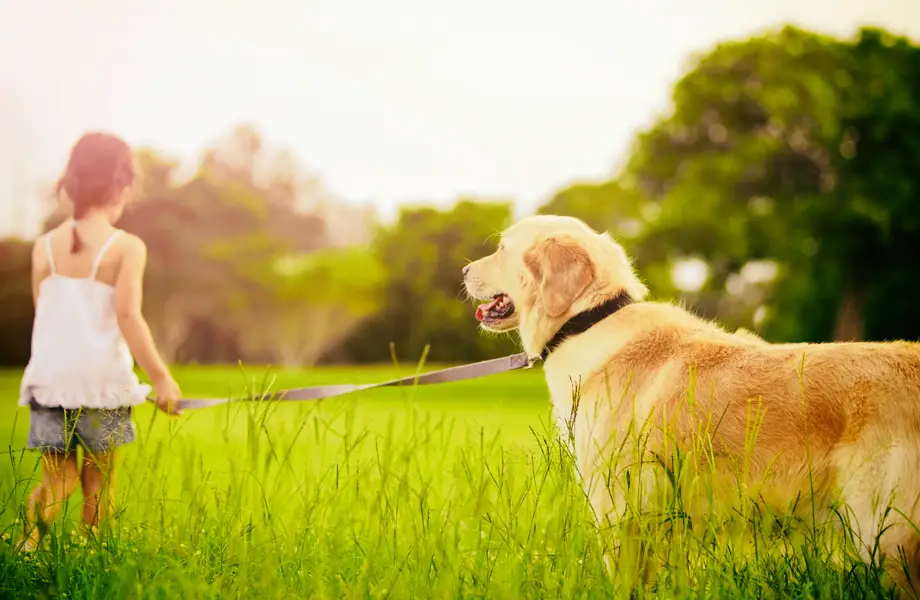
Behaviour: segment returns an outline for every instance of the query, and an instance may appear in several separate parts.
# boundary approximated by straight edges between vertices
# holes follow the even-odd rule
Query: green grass
[[[839,555],[836,534],[778,525],[749,510],[706,527],[690,523],[680,509],[647,514],[639,538],[663,564],[655,584],[637,585],[622,567],[608,576],[602,553],[611,536],[598,531],[568,456],[551,427],[547,393],[539,369],[467,382],[429,387],[375,390],[317,403],[250,403],[193,411],[173,420],[145,405],[134,413],[139,440],[119,455],[118,518],[94,540],[79,533],[80,495],[73,496],[40,550],[31,556],[20,555],[7,543],[0,544],[0,598],[594,598],[598,597],[791,598],[887,597],[878,569]],[[10,445],[0,468],[0,532],[7,541],[18,526],[25,496],[37,481],[37,455],[24,449],[29,411],[16,407],[19,372],[0,372],[0,436]],[[230,368],[189,368],[176,374],[187,396],[227,395],[264,387],[263,374]],[[393,368],[278,371],[274,389],[318,383],[375,381],[395,375]]]

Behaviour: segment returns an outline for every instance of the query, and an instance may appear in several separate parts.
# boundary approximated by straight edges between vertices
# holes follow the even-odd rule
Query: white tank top
[[[23,376],[19,405],[28,405],[31,400],[42,406],[69,408],[116,408],[142,404],[152,388],[141,383],[133,371],[134,361],[118,325],[115,309],[114,287],[96,280],[98,268],[105,254],[122,231],[117,230],[103,244],[86,279],[57,275],[49,235],[44,237],[51,275],[41,282],[32,335],[31,358]]]

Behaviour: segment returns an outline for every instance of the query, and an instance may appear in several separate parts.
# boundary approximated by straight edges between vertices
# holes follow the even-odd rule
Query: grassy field
[[[139,439],[120,455],[117,519],[94,540],[83,537],[78,526],[81,497],[74,495],[41,549],[30,557],[17,554],[8,542],[0,544],[0,598],[593,598],[597,597],[790,598],[888,597],[877,569],[841,555],[835,534],[812,528],[803,532],[743,513],[734,525],[689,526],[681,510],[654,515],[643,539],[662,560],[656,583],[639,586],[619,570],[611,577],[604,566],[602,541],[563,447],[556,441],[541,371],[534,369],[475,381],[429,387],[376,390],[318,403],[251,403],[191,411],[174,420],[143,406],[134,415]],[[29,412],[16,406],[19,372],[0,372],[0,436],[9,443],[0,471],[0,534],[8,541],[18,522],[25,497],[37,478],[37,455],[24,450]],[[188,396],[228,395],[265,387],[264,373],[228,368],[191,368],[178,371],[177,378]],[[275,388],[334,382],[366,382],[394,376],[394,369],[372,368],[276,373]]]

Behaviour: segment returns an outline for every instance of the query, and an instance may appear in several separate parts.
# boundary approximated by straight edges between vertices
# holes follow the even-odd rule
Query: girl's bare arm
[[[162,400],[168,403],[178,400],[179,391],[157,349],[148,325],[142,314],[143,286],[143,279],[147,261],[147,251],[146,246],[141,239],[134,236],[126,236],[125,247],[115,284],[115,307],[119,326],[133,356],[139,365],[146,373],[155,387],[158,403]]]

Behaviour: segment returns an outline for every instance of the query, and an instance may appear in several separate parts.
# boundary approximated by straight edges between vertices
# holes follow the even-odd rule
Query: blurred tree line
[[[789,27],[751,39],[723,43],[697,59],[673,89],[671,110],[636,138],[625,167],[608,181],[576,184],[553,195],[537,212],[574,215],[623,242],[657,298],[681,300],[702,315],[755,330],[774,341],[920,339],[920,323],[914,307],[920,286],[913,269],[920,236],[920,47],[878,29],[864,29],[852,40],[840,40]],[[380,362],[396,357],[414,362],[430,344],[429,360],[465,362],[513,350],[513,338],[481,335],[461,289],[460,269],[466,262],[492,251],[496,234],[513,221],[512,202],[463,199],[450,208],[404,207],[393,224],[378,225],[370,214],[329,198],[315,178],[305,175],[289,152],[267,150],[257,131],[244,125],[203,154],[193,178],[176,184],[177,165],[149,151],[138,153],[145,177],[141,196],[120,225],[147,240],[150,251],[145,309],[164,355],[175,362],[266,362],[289,365],[329,362]],[[29,282],[30,243],[8,239],[0,243],[0,364],[18,365],[27,361],[32,312]],[[67,216],[60,208],[48,218],[48,228]]]

